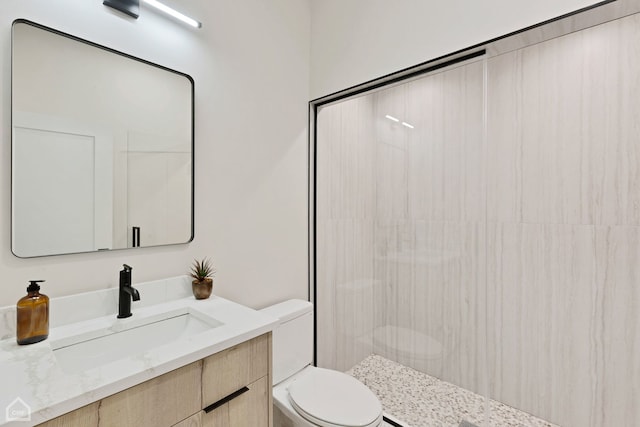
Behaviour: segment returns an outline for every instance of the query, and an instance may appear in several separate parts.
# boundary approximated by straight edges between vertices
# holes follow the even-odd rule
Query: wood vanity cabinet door
[[[162,375],[116,394],[102,400],[99,409],[100,427],[148,427],[171,426],[183,420],[200,411],[202,407],[200,384],[202,369],[202,362],[198,361]]]
[[[268,375],[271,362],[270,358],[271,336],[270,332],[205,358],[203,362],[202,387],[203,408],[218,401],[261,378]]]
[[[271,387],[269,383],[269,377],[265,376],[260,379],[247,386],[249,390],[226,403],[207,413],[203,411],[202,418],[202,427],[269,427],[270,423],[269,416]]]

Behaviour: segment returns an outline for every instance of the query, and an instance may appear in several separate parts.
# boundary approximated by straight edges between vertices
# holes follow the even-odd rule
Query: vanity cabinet
[[[156,427],[160,426],[187,427],[270,427],[272,423],[271,362],[271,333],[267,333],[145,382],[39,425],[46,427],[100,427],[109,426]]]

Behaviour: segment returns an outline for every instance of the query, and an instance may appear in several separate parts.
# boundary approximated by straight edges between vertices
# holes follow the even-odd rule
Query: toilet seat
[[[288,386],[289,399],[296,412],[307,420],[321,427],[377,427],[382,419],[382,408],[378,399],[371,390],[354,378],[346,374],[336,371],[320,368],[315,368]]]

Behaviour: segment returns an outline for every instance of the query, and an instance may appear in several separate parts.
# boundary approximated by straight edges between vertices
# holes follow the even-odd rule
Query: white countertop
[[[14,337],[0,340],[0,426],[31,426],[71,411],[252,338],[273,330],[278,323],[277,319],[260,312],[213,295],[208,300],[197,300],[191,295],[190,280],[186,276],[134,285],[141,295],[141,301],[149,301],[146,306],[133,302],[132,307],[133,317],[126,319],[116,319],[117,309],[117,288],[60,298],[51,299],[51,328],[49,338],[39,343],[22,346],[17,345]],[[198,334],[99,366],[77,374],[65,373],[57,361],[52,344],[75,332],[108,325],[112,328],[138,318],[161,315],[179,309],[201,312],[218,320],[222,325]],[[16,405],[27,404],[30,410],[32,421],[8,421],[9,409],[13,408],[12,403]]]

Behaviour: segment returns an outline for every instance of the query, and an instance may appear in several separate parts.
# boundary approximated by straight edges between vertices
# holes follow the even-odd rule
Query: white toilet
[[[383,417],[382,407],[378,399],[369,388],[352,377],[341,372],[311,366],[313,355],[313,307],[310,302],[301,300],[289,300],[266,308],[261,311],[280,319],[280,324],[273,332],[273,377],[274,427],[308,427],[312,426],[329,427],[374,427],[382,425]]]

